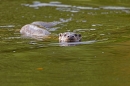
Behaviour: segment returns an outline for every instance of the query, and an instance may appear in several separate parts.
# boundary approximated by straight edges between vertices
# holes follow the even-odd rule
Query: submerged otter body
[[[47,29],[48,28],[52,27],[60,23],[55,23],[51,22],[47,23],[48,22],[35,21],[37,22],[34,22],[30,24],[25,25],[21,28],[20,33],[21,33],[23,37],[27,37],[32,38],[39,40],[40,39],[41,40],[47,37],[51,34]],[[63,32],[65,33],[60,33],[59,36],[59,42],[77,42],[81,41],[81,35],[73,32]]]

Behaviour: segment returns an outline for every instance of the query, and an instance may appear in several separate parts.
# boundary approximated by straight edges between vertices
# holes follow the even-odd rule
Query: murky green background
[[[0,85],[3,86],[130,86],[130,0],[56,0],[54,3],[54,0],[39,0],[38,2],[34,2],[34,0],[0,0]],[[31,39],[24,39],[20,37],[19,31],[22,26],[26,24],[30,23],[34,21],[45,21],[49,22],[66,20],[68,19],[71,21],[68,21],[55,27],[54,31],[51,31],[55,37],[43,41],[39,41]],[[82,34],[83,42],[94,40],[97,42],[90,44],[82,44],[74,46],[60,46],[53,43],[58,43],[58,34],[66,31],[75,31]],[[48,6],[34,6],[34,4],[40,4],[43,3]]]

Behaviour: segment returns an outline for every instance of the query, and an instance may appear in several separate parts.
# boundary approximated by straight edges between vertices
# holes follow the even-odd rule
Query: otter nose
[[[69,38],[74,38],[74,36],[66,36]]]

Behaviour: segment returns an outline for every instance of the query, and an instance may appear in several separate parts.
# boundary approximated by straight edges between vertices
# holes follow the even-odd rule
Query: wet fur
[[[80,42],[81,40],[81,35],[73,32],[63,32],[65,33],[60,33],[59,36],[59,42]]]

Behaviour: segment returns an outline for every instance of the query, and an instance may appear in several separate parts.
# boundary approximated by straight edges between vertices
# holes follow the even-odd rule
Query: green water
[[[130,0],[69,0],[71,1],[63,0],[57,0],[57,6],[49,6],[51,1],[54,5],[54,1],[48,0],[39,0],[39,2],[35,2],[35,4],[39,4],[44,3],[49,4],[48,6],[34,7],[33,0],[0,0],[0,61],[0,85],[3,86],[130,86],[130,40]],[[51,31],[55,37],[50,38],[43,41],[39,41],[31,39],[24,39],[20,37],[19,31],[22,26],[26,24],[30,23],[34,21],[45,21],[49,22],[56,21],[66,20],[70,20],[62,24],[56,26],[57,30]],[[58,43],[58,34],[66,31],[75,31],[82,34],[82,42],[90,41],[95,40],[96,42],[89,44],[81,44],[74,46],[60,46],[54,43]],[[58,4],[63,5],[65,6],[59,6]]]

